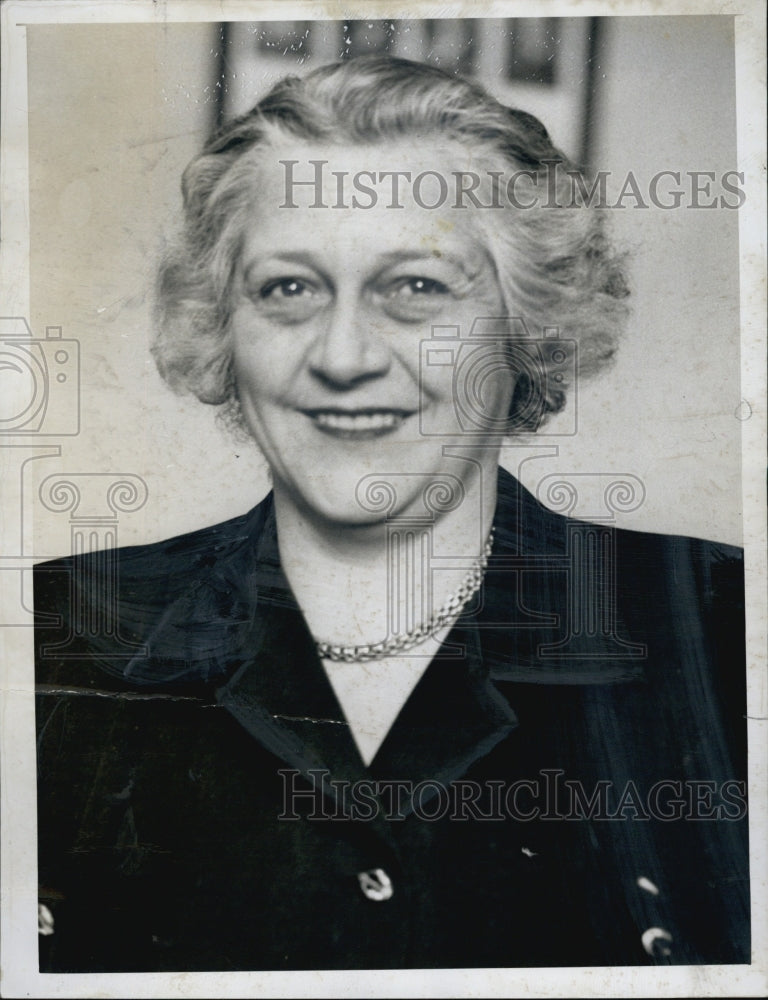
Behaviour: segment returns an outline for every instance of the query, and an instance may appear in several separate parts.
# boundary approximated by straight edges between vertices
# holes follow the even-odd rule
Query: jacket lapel
[[[616,542],[619,533],[610,525],[593,525],[565,518],[546,509],[504,469],[499,470],[494,552],[485,575],[482,608],[477,612],[485,660],[491,676],[496,680],[546,684],[605,684],[633,681],[642,678],[646,649],[628,633],[617,597],[617,575],[622,569],[617,559]]]

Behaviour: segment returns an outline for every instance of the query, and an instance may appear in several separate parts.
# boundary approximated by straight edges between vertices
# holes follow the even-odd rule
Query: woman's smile
[[[387,435],[399,430],[414,411],[409,413],[401,410],[389,409],[376,409],[346,410],[328,408],[303,411],[320,432],[345,440],[367,440]]]

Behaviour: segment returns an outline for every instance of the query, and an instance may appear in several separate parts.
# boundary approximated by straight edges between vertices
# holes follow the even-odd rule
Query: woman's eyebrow
[[[278,253],[256,254],[246,261],[243,268],[246,272],[255,266],[265,263],[271,262],[280,263],[293,263],[302,264],[309,267],[318,268],[320,264],[312,253],[305,251],[298,250],[296,251],[282,251]]]
[[[468,259],[466,255],[461,255],[439,250],[418,250],[416,251],[393,251],[382,254],[377,260],[378,264],[383,267],[391,266],[399,263],[444,261],[460,270],[469,278],[474,278],[480,269],[481,255],[477,254]]]
[[[252,272],[263,266],[272,265],[301,265],[316,272],[323,280],[330,281],[330,277],[325,266],[312,253],[305,251],[286,251],[275,254],[266,254],[262,255],[257,253],[247,258],[242,265],[242,272],[243,280],[247,282],[251,279]]]
[[[468,254],[459,254],[448,251],[434,250],[394,250],[375,255],[367,269],[370,274],[378,274],[390,267],[405,263],[432,262],[440,261],[454,267],[470,282],[476,279],[481,270],[483,256],[482,252],[473,253],[470,258]],[[287,250],[272,254],[255,254],[243,264],[243,274],[246,280],[253,269],[266,264],[298,264],[312,269],[325,279],[330,280],[327,265],[327,259],[320,259],[315,253],[304,250]]]
[[[467,271],[471,270],[465,257],[458,254],[436,250],[431,251],[425,250],[395,250],[381,253],[375,259],[375,263],[386,265],[403,261],[436,260],[445,260]],[[257,254],[252,261],[248,261],[245,266],[249,267],[254,263],[260,263],[264,260],[275,261],[283,261],[291,263],[301,263],[314,266],[317,256],[311,252],[305,250],[287,251],[267,254],[263,258]]]

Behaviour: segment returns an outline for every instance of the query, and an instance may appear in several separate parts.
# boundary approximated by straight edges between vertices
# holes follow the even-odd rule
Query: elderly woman
[[[280,82],[251,112],[225,126],[184,172],[184,229],[161,267],[155,359],[170,385],[220,407],[235,430],[250,433],[270,465],[273,492],[244,516],[162,543],[46,563],[36,571],[36,606],[60,614],[61,628],[38,629],[40,881],[45,918],[41,968],[59,971],[111,971],[645,964],[749,961],[745,811],[742,575],[738,550],[698,540],[647,535],[569,520],[540,506],[498,462],[508,436],[530,432],[564,405],[568,384],[609,361],[626,311],[626,283],[597,211],[536,118],[500,105],[473,83],[403,60],[365,56]],[[118,579],[118,618],[109,629],[76,629],[72,621],[101,621],[108,581]]]

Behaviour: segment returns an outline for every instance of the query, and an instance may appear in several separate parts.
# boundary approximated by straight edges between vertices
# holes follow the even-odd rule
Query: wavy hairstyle
[[[253,109],[226,124],[187,167],[182,178],[183,222],[177,241],[167,249],[159,269],[156,296],[156,336],[152,351],[160,373],[175,390],[192,392],[203,402],[223,405],[229,424],[240,425],[230,337],[231,288],[263,151],[286,137],[343,145],[446,138],[471,150],[474,165],[509,176],[511,172],[526,178],[528,209],[515,208],[501,186],[502,210],[477,212],[486,233],[508,315],[520,316],[535,337],[544,328],[558,328],[561,338],[577,343],[577,378],[596,373],[610,361],[626,317],[628,292],[622,257],[614,252],[605,233],[603,213],[589,201],[584,184],[573,184],[580,172],[555,148],[544,126],[533,116],[500,104],[475,83],[421,63],[384,56],[362,56],[280,81]],[[564,407],[567,380],[550,378],[547,361],[518,379],[510,414],[511,429],[536,429],[544,418]]]

